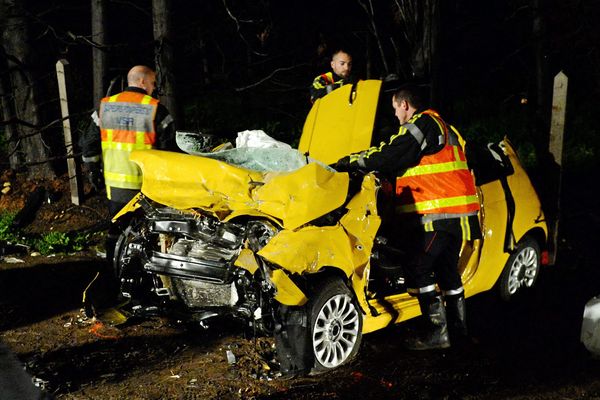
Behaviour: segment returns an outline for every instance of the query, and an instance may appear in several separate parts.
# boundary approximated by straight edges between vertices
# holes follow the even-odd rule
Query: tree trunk
[[[8,73],[5,88],[5,95],[11,96],[9,100],[11,106],[2,108],[13,113],[9,115],[4,115],[4,119],[23,120],[26,124],[15,122],[11,127],[13,135],[19,138],[17,152],[15,153],[16,161],[21,165],[28,165],[27,171],[29,178],[52,178],[54,174],[49,163],[38,163],[49,158],[49,148],[45,146],[42,137],[42,132],[37,128],[40,124],[40,119],[38,107],[38,89],[35,85],[36,80],[31,67],[36,64],[32,60],[27,20],[23,16],[23,0],[2,0],[0,4],[1,15],[4,19],[3,24],[5,28],[2,34],[2,41],[7,58]]]
[[[155,59],[158,84],[161,90],[160,101],[165,105],[176,122],[179,120],[179,112],[176,101],[174,72],[175,68],[173,47],[170,39],[171,35],[171,22],[170,18],[171,0],[152,0],[153,14],[153,20],[155,47]]]
[[[532,23],[533,49],[535,64],[535,95],[534,130],[535,144],[539,155],[547,151],[549,140],[549,114],[550,110],[549,103],[548,88],[550,85],[550,79],[548,79],[548,70],[544,40],[545,28],[545,21],[544,19],[541,0],[531,0],[533,22]]]
[[[425,18],[424,35],[427,41],[429,50],[427,55],[428,75],[430,78],[431,86],[430,88],[431,106],[438,108],[441,106],[441,74],[440,51],[440,7],[439,0],[427,0],[426,5],[427,9],[424,11],[428,18]]]
[[[107,70],[107,54],[103,48],[99,47],[93,47],[92,53],[93,61],[93,85],[94,107],[98,107],[100,99],[106,95],[105,89]],[[92,40],[99,46],[104,46],[106,43],[106,35],[105,0],[91,0],[91,16]]]
[[[408,50],[410,71],[406,79],[429,80],[432,85],[432,89],[439,87],[439,81],[436,74],[439,72],[439,59],[437,55],[439,42],[440,4],[439,0],[395,0],[397,11],[397,23],[401,32],[400,36],[405,39]]]
[[[7,66],[4,59],[1,59],[2,64],[0,70],[0,94],[1,102],[0,115],[3,121],[7,121],[14,115],[14,111],[12,109],[12,103],[8,95],[7,85],[4,81],[8,76]],[[13,150],[17,144],[16,128],[13,124],[4,125],[4,133],[5,139],[8,144],[6,150],[10,167],[15,170],[19,168],[20,161],[18,155]]]
[[[375,13],[373,4],[372,0],[358,0],[358,2],[365,12],[369,20],[369,27],[372,34],[374,38],[379,51],[382,63],[383,73],[381,75],[385,77],[389,75],[389,69],[386,56],[381,39],[380,39],[376,21],[375,20]]]

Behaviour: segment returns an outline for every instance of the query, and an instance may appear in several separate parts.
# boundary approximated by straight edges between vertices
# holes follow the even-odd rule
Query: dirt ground
[[[24,263],[0,262],[0,340],[14,352],[38,386],[58,399],[475,399],[600,399],[600,360],[593,358],[579,341],[583,307],[590,298],[600,293],[600,271],[597,264],[600,234],[592,228],[600,223],[597,196],[588,196],[586,200],[564,200],[558,264],[544,269],[535,288],[509,303],[501,302],[493,291],[467,299],[468,319],[474,343],[445,351],[411,352],[402,348],[400,339],[413,322],[365,335],[359,355],[351,364],[321,376],[290,379],[279,378],[272,339],[256,337],[238,322],[224,319],[210,322],[208,329],[189,326],[180,321],[159,318],[131,321],[118,328],[85,318],[80,308],[83,290],[92,278],[101,259],[94,250],[101,240],[90,243],[90,248],[77,254],[45,256],[17,255]],[[26,182],[6,172],[1,178],[12,183],[12,191],[0,197],[0,209],[20,209],[29,193],[41,185],[60,195],[50,203],[44,202],[28,230],[84,231],[99,228],[107,215],[104,197],[89,194],[81,207],[70,204],[66,178],[44,183]],[[565,191],[582,184],[566,181]]]

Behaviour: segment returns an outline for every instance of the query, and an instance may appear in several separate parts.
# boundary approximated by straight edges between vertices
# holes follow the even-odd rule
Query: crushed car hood
[[[295,229],[341,206],[346,199],[349,180],[348,175],[338,173],[318,163],[311,163],[289,172],[263,172],[239,167],[213,158],[156,150],[134,151],[129,158],[140,167],[143,173],[142,193],[149,198],[170,207],[181,209],[199,208],[209,212],[222,220],[228,219],[238,215],[264,215],[273,218],[286,229]]]

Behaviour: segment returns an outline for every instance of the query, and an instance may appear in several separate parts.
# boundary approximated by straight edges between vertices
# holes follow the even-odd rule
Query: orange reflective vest
[[[146,94],[130,91],[126,91],[101,100],[99,116],[105,181],[107,188],[107,193],[110,200],[110,187],[126,189],[140,189],[142,182],[141,172],[137,165],[129,161],[129,154],[135,150],[151,149],[156,141],[154,121],[159,101]]]
[[[460,138],[456,131],[449,129],[447,125],[434,110],[427,110],[422,113],[432,117],[438,125],[444,140],[444,147],[437,153],[423,156],[417,166],[409,168],[400,176],[396,180],[396,192],[399,203],[397,211],[403,213],[414,213],[426,215],[439,214],[447,218],[468,215],[474,215],[480,208],[473,177],[469,171],[463,150],[459,142]],[[456,214],[451,216],[445,216],[445,214]]]

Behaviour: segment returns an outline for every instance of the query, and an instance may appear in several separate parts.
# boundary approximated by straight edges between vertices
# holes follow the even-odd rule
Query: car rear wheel
[[[358,352],[362,338],[362,316],[361,311],[353,295],[346,285],[339,278],[329,278],[320,285],[315,291],[316,295],[308,305],[310,324],[310,340],[315,363],[312,372],[317,373],[333,369],[350,361]]]
[[[515,250],[511,255],[508,260],[501,275],[499,285],[500,295],[503,300],[508,301],[525,288],[531,288],[535,283],[540,271],[540,248],[537,242],[531,237],[525,237],[520,241]]]

